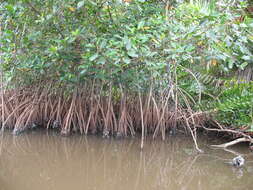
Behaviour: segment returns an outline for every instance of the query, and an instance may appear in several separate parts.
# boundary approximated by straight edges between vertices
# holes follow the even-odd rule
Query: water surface
[[[227,151],[210,149],[208,145],[221,142],[208,141],[206,136],[198,141],[205,154],[196,154],[193,148],[193,144],[191,138],[179,137],[168,137],[166,141],[147,139],[144,146],[144,150],[140,151],[140,138],[130,138],[122,140],[108,139],[104,139],[94,136],[83,136],[75,135],[68,137],[62,137],[53,132],[37,131],[24,134],[18,136],[14,136],[6,132],[0,136],[0,190],[7,190],[82,190],[149,190],[157,189],[161,190],[165,189],[170,190],[244,190],[253,190],[253,153],[249,151],[246,146],[237,146]],[[246,166],[240,169],[235,168],[225,163],[237,155],[235,154],[242,154],[246,159]]]

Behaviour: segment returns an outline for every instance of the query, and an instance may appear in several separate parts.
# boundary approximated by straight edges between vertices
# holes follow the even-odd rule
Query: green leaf
[[[230,60],[228,63],[229,70],[230,69],[232,69],[234,65],[234,61]]]
[[[81,70],[80,74],[82,75],[86,73],[87,71],[88,70],[84,69],[82,70]]]
[[[129,51],[132,47],[131,40],[126,36],[124,36],[123,41],[127,50]]]
[[[239,66],[240,69],[243,70],[244,70],[244,69],[248,64],[249,63],[245,62],[240,65]]]
[[[129,40],[126,45],[126,49],[129,50],[132,48],[131,41]]]
[[[52,14],[48,14],[46,17],[47,20],[49,20],[54,17],[53,16]]]
[[[50,52],[55,53],[57,52],[58,48],[55,46],[51,46],[49,49]]]
[[[217,36],[214,31],[207,31],[206,34],[207,38],[211,39],[211,40],[216,42],[217,40]]]
[[[242,59],[246,61],[252,60],[251,59],[251,57],[246,55],[242,56]]]
[[[191,44],[189,44],[186,48],[187,53],[188,52],[192,52],[191,51],[195,50],[195,47]]]
[[[144,24],[145,26],[145,21],[140,21],[138,24],[137,28],[138,30],[142,28],[143,28]]]
[[[88,0],[92,5],[97,6],[97,3],[91,0]]]
[[[97,64],[101,64],[101,65],[105,64],[106,61],[105,58],[101,57],[103,58],[99,58],[97,62]]]
[[[127,64],[128,64],[132,61],[128,58],[123,58],[123,62]]]
[[[80,30],[79,29],[75,29],[77,30],[71,32],[72,35],[74,36],[78,36],[80,34]]]
[[[131,50],[126,53],[131,57],[136,58],[138,58],[138,55],[137,55],[135,50],[131,49]]]
[[[78,1],[77,8],[77,9],[81,9],[79,8],[83,7],[84,3],[84,1],[80,1],[79,3]]]
[[[105,39],[101,42],[100,47],[101,49],[105,48],[107,44],[107,40]]]
[[[6,5],[5,7],[9,13],[13,13],[14,11],[14,7],[10,4]]]
[[[99,55],[97,53],[95,54],[89,58],[89,61],[93,61],[98,58]]]

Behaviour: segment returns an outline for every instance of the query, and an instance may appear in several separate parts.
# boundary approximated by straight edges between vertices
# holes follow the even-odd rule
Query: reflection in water
[[[93,136],[88,137],[75,135],[71,137],[61,137],[52,132],[48,133],[37,131],[19,136],[14,136],[6,133],[1,134],[0,143],[0,179],[1,189],[6,190],[31,190],[35,189],[40,190],[44,190],[48,189],[57,190],[74,189],[123,190],[135,189],[133,190],[166,189],[175,190],[242,189],[252,189],[253,185],[251,179],[253,163],[249,162],[244,168],[234,168],[224,163],[224,160],[234,157],[231,153],[220,150],[211,150],[206,146],[202,147],[207,154],[195,154],[192,150],[192,144],[191,139],[183,138],[177,138],[169,139],[165,142],[158,140],[147,140],[143,151],[140,151],[139,143],[139,139],[126,139],[122,140],[104,139]],[[245,158],[249,160],[253,158],[245,147],[240,147],[239,151],[244,154]],[[199,143],[203,145],[207,144],[207,140],[200,140]]]

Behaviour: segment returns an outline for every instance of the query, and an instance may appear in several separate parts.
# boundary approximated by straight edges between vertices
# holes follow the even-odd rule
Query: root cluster
[[[151,88],[147,93],[141,92],[131,93],[119,88],[121,90],[116,90],[110,86],[106,89],[92,84],[91,88],[81,87],[75,89],[66,94],[66,88],[61,88],[57,90],[49,85],[10,90],[6,90],[2,95],[2,103],[0,108],[2,129],[9,128],[13,129],[13,134],[18,134],[27,129],[36,127],[53,128],[58,128],[62,135],[67,135],[73,132],[78,132],[82,134],[97,133],[101,133],[104,137],[113,136],[119,137],[132,136],[139,132],[144,136],[148,134],[152,134],[154,138],[160,135],[164,140],[167,132],[173,133],[176,130],[184,131],[191,134],[196,144],[196,126],[200,125],[204,120],[202,114],[193,114],[190,108],[182,108],[177,99],[173,99],[173,90],[163,92],[163,96],[155,94]]]

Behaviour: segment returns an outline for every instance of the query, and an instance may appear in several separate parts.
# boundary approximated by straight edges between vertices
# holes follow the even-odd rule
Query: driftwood
[[[219,148],[226,148],[233,145],[243,142],[248,142],[253,143],[252,139],[244,137],[240,138],[239,138],[229,142],[223,144],[217,145],[211,145],[212,147]]]

